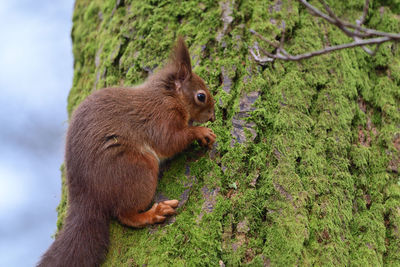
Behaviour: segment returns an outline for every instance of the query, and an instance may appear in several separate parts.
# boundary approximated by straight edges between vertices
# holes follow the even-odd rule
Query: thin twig
[[[364,24],[368,11],[369,5],[369,0],[366,0],[365,5],[364,3],[363,13],[361,17],[357,20],[356,21],[356,25],[360,26],[363,24]],[[379,48],[379,45],[377,45],[374,50],[375,51],[372,51],[368,48],[365,46],[361,46],[362,49],[367,53],[372,56],[374,56]],[[356,36],[353,36],[354,41],[360,41],[360,38]],[[356,29],[355,28],[354,32],[357,33],[360,31]]]
[[[363,10],[363,14],[356,22],[356,24],[349,23],[338,18],[326,3],[322,0],[320,1],[328,14],[324,13],[304,0],[297,0],[304,5],[314,14],[324,19],[330,23],[336,26],[348,36],[352,38],[355,42],[333,46],[329,46],[323,49],[298,55],[291,55],[284,49],[285,35],[285,21],[282,22],[282,31],[279,45],[276,43],[267,39],[255,31],[250,29],[250,32],[277,49],[274,54],[264,50],[256,44],[249,50],[253,57],[258,63],[263,64],[267,62],[271,62],[277,59],[289,61],[297,61],[319,55],[328,53],[334,51],[355,47],[362,47],[364,51],[371,55],[375,55],[381,44],[385,42],[392,41],[396,42],[400,41],[400,34],[392,33],[382,32],[360,26],[365,22],[367,16],[370,0],[366,0]],[[376,46],[373,52],[365,45],[373,45],[377,45]],[[261,53],[267,56],[260,56],[260,51],[263,52]],[[372,38],[367,39],[367,37],[376,37]]]
[[[361,33],[358,29],[354,29],[354,31],[349,30],[346,26],[344,26],[342,21],[338,18],[326,3],[322,0],[319,1],[323,4],[323,5],[325,9],[328,13],[331,18],[335,21],[335,25],[341,30],[349,37],[351,37],[354,41],[359,42],[363,39],[357,36]],[[367,0],[364,6],[363,13],[362,18],[361,16],[360,22],[356,22],[358,26],[362,26],[361,25],[365,19],[366,14],[368,10],[369,0]],[[374,54],[370,49],[365,46],[361,46],[361,47],[364,51],[370,55],[374,55]]]
[[[368,11],[369,7],[369,4],[370,0],[366,0],[365,5],[364,3],[363,13],[361,17],[357,22],[357,25],[360,26],[363,24],[364,24]]]
[[[254,47],[250,49],[250,52],[255,60],[261,64],[263,64],[267,62],[271,62],[274,61],[274,58],[270,57],[273,56],[273,55],[265,51],[261,51],[267,55],[267,57],[261,57],[259,51],[260,49],[257,42],[255,42]],[[256,53],[254,52],[253,48],[255,49]]]

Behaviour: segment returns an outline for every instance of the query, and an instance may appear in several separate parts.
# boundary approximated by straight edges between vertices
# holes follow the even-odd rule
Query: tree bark
[[[400,188],[399,184],[400,140],[400,51],[397,43],[382,44],[375,57],[371,57],[360,48],[347,49],[297,62],[276,61],[259,66],[248,51],[258,39],[249,30],[255,30],[269,40],[281,40],[279,26],[284,19],[286,25],[285,48],[290,54],[298,54],[352,41],[335,27],[311,14],[295,0],[263,0],[191,1],[76,0],[72,33],[74,60],[74,81],[68,100],[69,114],[90,93],[103,87],[130,86],[143,82],[147,76],[166,62],[170,49],[179,34],[184,36],[188,44],[195,72],[206,81],[216,100],[216,122],[209,124],[217,135],[217,145],[209,152],[195,144],[165,164],[161,175],[156,201],[165,198],[182,200],[177,215],[164,224],[137,230],[113,222],[110,228],[111,242],[105,266],[235,266],[247,264],[254,266],[365,266],[400,265]],[[364,26],[387,32],[400,32],[400,2],[372,1]],[[363,13],[363,0],[328,2],[338,16],[348,21],[356,21]],[[59,210],[59,229],[67,210],[65,187]],[[318,1],[310,1],[316,6],[322,7]],[[264,49],[272,51],[266,43]]]

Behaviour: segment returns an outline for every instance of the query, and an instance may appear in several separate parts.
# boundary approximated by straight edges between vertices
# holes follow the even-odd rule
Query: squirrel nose
[[[214,122],[215,120],[215,111],[213,111],[213,113],[209,120],[209,121]]]

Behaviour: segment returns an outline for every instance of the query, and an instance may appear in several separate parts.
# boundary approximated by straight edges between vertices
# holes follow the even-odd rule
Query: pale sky
[[[71,87],[73,71],[70,34],[72,23],[73,0],[12,0],[0,0],[0,202],[0,266],[33,266],[38,262],[39,258],[53,241],[51,237],[55,233],[57,214],[55,210],[58,204],[61,192],[60,173],[59,169],[63,160],[64,140],[67,123],[66,106],[68,93]]]

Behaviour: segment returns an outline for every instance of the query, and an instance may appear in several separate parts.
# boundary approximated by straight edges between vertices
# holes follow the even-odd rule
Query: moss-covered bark
[[[210,153],[194,145],[167,163],[159,185],[158,198],[181,199],[184,204],[178,209],[178,215],[165,225],[138,230],[127,228],[114,221],[111,226],[111,244],[105,266],[217,266],[223,263],[228,266],[248,265],[257,266],[400,266],[400,191],[398,170],[400,157],[400,53],[398,45],[391,43],[382,45],[377,55],[371,58],[359,48],[341,51],[300,62],[279,62],[259,67],[251,58],[248,49],[257,40],[248,32],[251,27],[270,39],[279,39],[280,20],[285,20],[287,31],[287,51],[296,54],[349,41],[341,32],[325,22],[309,14],[297,1],[233,0],[220,1],[76,0],[72,34],[75,61],[73,86],[68,99],[69,114],[90,92],[108,86],[130,86],[141,82],[167,59],[170,48],[178,35],[185,36],[190,50],[195,71],[207,82],[216,99],[216,122],[208,125],[218,136],[217,145]],[[366,23],[370,27],[385,31],[400,32],[400,1],[372,1]],[[361,16],[364,0],[332,1],[328,2],[339,16],[353,22]],[[65,192],[59,208],[59,228],[65,213],[67,197]]]

